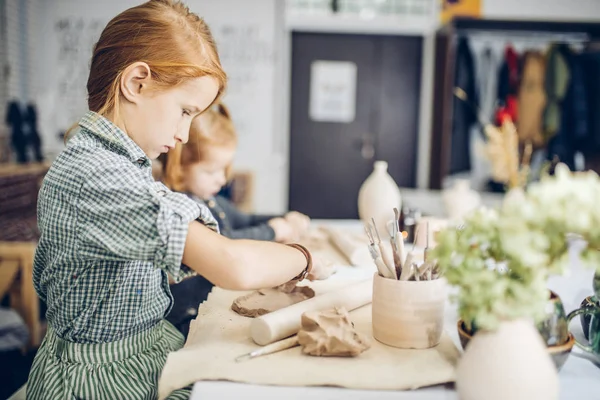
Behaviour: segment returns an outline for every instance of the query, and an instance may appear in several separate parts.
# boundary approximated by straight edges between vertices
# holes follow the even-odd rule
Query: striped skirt
[[[84,399],[89,400],[127,400],[156,399],[158,395],[158,380],[169,352],[180,349],[183,345],[183,337],[169,322],[163,321],[155,327],[143,333],[114,342],[95,344],[82,344],[67,342],[57,337],[50,327],[37,353],[32,366],[27,384],[27,400],[47,399],[66,400]],[[189,399],[191,392],[189,387],[172,393],[169,399]]]

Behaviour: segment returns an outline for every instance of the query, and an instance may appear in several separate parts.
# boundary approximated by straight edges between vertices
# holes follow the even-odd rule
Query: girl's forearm
[[[247,240],[231,240],[212,231],[194,220],[189,226],[183,257],[183,263],[196,271],[217,286],[227,289],[236,290],[247,290],[272,287],[285,283],[301,273],[307,267],[307,259],[301,251],[291,247],[271,242]]]

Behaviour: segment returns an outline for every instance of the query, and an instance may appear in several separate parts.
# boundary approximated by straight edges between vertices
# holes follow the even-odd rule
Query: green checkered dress
[[[39,295],[47,304],[48,332],[34,360],[27,386],[27,399],[153,399],[157,397],[157,382],[168,353],[183,346],[183,338],[164,318],[172,308],[173,299],[170,292],[167,272],[177,281],[194,272],[181,266],[188,224],[196,218],[218,232],[217,224],[208,209],[154,181],[151,174],[151,163],[142,150],[122,131],[102,116],[89,111],[80,121],[78,131],[55,161],[46,176],[40,190],[38,204],[38,223],[41,235],[34,260],[34,285]],[[173,398],[188,398],[190,390],[173,393]]]

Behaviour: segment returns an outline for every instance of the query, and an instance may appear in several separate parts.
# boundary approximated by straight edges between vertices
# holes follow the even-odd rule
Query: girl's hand
[[[336,272],[337,270],[333,262],[322,258],[313,256],[312,259],[313,264],[310,272],[308,273],[307,278],[312,281],[319,280],[324,280],[328,278]]]
[[[310,225],[311,221],[309,217],[301,213],[295,211],[291,211],[284,216],[285,220],[292,224],[296,230],[297,235],[300,237],[306,233]]]
[[[274,230],[275,234],[275,241],[282,243],[288,243],[296,241],[298,237],[295,226],[283,218],[273,218],[266,223]]]

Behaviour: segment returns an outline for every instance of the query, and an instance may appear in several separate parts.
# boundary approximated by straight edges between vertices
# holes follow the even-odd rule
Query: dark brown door
[[[421,37],[411,37],[301,33],[294,33],[292,40],[292,69],[289,208],[305,213],[313,218],[358,218],[357,195],[361,184],[371,172],[374,160],[386,160],[389,164],[389,172],[400,186],[411,187],[415,186],[418,120],[419,88],[421,65]],[[309,115],[310,77],[312,63],[317,60],[354,62],[357,67],[356,105],[354,121],[346,123],[313,121]]]

